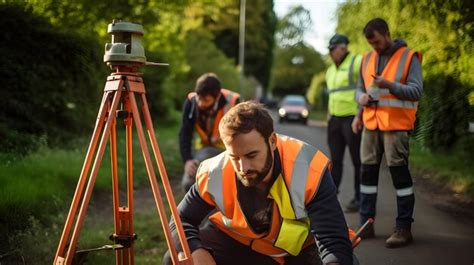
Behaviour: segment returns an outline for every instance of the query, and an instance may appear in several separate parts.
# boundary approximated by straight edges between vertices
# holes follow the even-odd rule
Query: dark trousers
[[[362,134],[361,153],[362,166],[361,169],[361,191],[360,214],[362,224],[370,217],[375,217],[379,172],[382,156],[385,155],[386,162],[389,168],[393,184],[396,190],[397,198],[397,209],[396,228],[406,228],[410,227],[413,221],[413,217],[415,199],[412,178],[408,166],[409,144],[409,139],[408,132],[404,131],[384,131],[364,129]]]
[[[360,155],[361,133],[353,134],[351,126],[354,116],[341,117],[331,116],[331,117],[328,123],[327,133],[327,137],[331,158],[333,165],[331,173],[338,190],[342,179],[344,154],[346,146],[348,147],[354,168],[354,198],[359,201],[360,193],[360,170],[361,162]]]
[[[240,243],[219,230],[215,225],[214,225],[208,221],[200,228],[200,236],[203,247],[212,250],[212,254],[215,260],[218,265],[239,265],[243,264],[248,265],[274,265],[278,264],[275,260],[270,257],[254,251],[249,247]],[[316,244],[314,244],[304,248],[298,256],[290,256],[285,259],[285,264],[294,265],[318,265],[322,264]],[[162,262],[166,265],[171,265],[172,263],[168,252],[167,251]]]
[[[403,191],[412,188],[413,184],[411,176],[407,166],[393,166],[389,168],[391,175],[393,184],[397,191],[397,209],[396,228],[406,228],[411,227],[411,223],[414,221],[413,217],[415,198],[413,193],[403,194]],[[366,190],[363,190],[361,194],[360,209],[361,225],[365,223],[368,218],[375,218],[376,212],[377,190],[379,175],[379,169],[380,165],[367,165],[363,164],[361,171],[361,183]]]

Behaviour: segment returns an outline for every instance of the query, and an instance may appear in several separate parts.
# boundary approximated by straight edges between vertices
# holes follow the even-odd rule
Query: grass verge
[[[410,147],[410,163],[416,168],[429,172],[435,181],[441,182],[448,186],[454,193],[465,194],[471,197],[474,197],[474,164],[458,154],[454,152],[440,153],[431,151],[423,147],[413,140]]]
[[[0,168],[0,224],[0,264],[51,264],[78,179],[85,155],[89,139],[76,141],[80,147],[65,149],[44,147],[21,158],[11,154],[0,154],[1,161]],[[137,230],[143,229],[137,243],[140,243],[135,253],[151,253],[148,260],[160,260],[166,246],[155,207],[148,207],[136,212],[134,222]],[[179,113],[172,113],[174,122],[161,123],[155,122],[154,126],[163,159],[170,179],[179,176],[182,164],[179,154],[177,137]],[[86,217],[86,222],[80,236],[81,248],[90,248],[112,243],[106,239],[113,230],[113,214],[105,216]],[[103,158],[95,184],[91,202],[91,206],[97,200],[101,201],[102,194],[111,195],[110,156],[107,148]],[[134,168],[134,188],[139,189],[149,183],[141,150],[134,130],[133,154]],[[125,166],[125,133],[118,128],[118,162],[121,187],[124,188],[126,167]],[[113,251],[92,255],[92,264],[112,264],[114,259]],[[96,211],[101,212],[104,204],[110,205],[113,201],[106,196],[105,202],[96,204]],[[138,264],[147,263],[139,261],[143,258],[137,256]],[[159,175],[155,164],[155,174]]]

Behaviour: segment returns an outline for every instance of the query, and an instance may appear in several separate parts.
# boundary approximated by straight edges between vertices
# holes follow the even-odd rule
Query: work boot
[[[354,199],[351,200],[346,206],[345,212],[347,213],[351,213],[358,212],[360,206],[359,201],[354,198]]]
[[[402,247],[407,245],[413,241],[413,239],[410,226],[407,228],[396,228],[393,234],[386,240],[385,245],[388,248],[395,248]]]
[[[375,238],[375,233],[373,224],[371,225],[367,228],[359,235],[362,239],[366,239]]]

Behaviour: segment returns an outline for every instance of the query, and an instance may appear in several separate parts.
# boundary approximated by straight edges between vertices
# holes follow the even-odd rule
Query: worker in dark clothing
[[[217,76],[212,73],[207,73],[198,78],[194,92],[188,94],[187,98],[184,103],[182,119],[182,123],[179,135],[180,152],[184,163],[184,173],[182,179],[182,188],[186,192],[195,181],[195,176],[198,164],[208,158],[217,155],[225,149],[220,138],[218,130],[218,125],[221,118],[231,107],[240,102],[240,94],[221,88],[221,84]],[[192,144],[195,131],[197,134],[194,144],[195,154],[192,153]]]
[[[337,188],[339,189],[343,174],[344,154],[347,145],[351,157],[354,168],[354,197],[346,207],[346,212],[357,212],[359,209],[360,185],[360,150],[361,134],[353,132],[351,126],[353,120],[358,111],[357,103],[354,101],[354,97],[358,74],[361,62],[362,56],[351,53],[348,49],[349,40],[345,35],[339,34],[335,34],[329,41],[330,56],[333,62],[329,67],[326,73],[326,82],[329,94],[328,112],[329,116],[327,131],[328,144],[332,162],[333,162],[332,175]]]
[[[390,172],[397,196],[397,215],[394,232],[385,242],[386,247],[391,248],[402,247],[411,243],[413,239],[411,231],[415,199],[412,178],[408,167],[409,147],[409,132],[414,129],[418,102],[421,98],[423,91],[423,81],[421,69],[421,54],[408,48],[406,42],[400,39],[392,40],[387,23],[382,18],[376,18],[368,22],[364,30],[364,34],[368,42],[374,49],[364,55],[355,96],[355,100],[362,106],[361,111],[353,120],[353,131],[360,131],[363,123],[361,146],[361,191],[360,211],[361,225],[370,218],[374,218],[376,214],[376,203],[378,192],[379,170],[382,158],[384,157]],[[374,237],[375,233],[372,226],[364,236],[365,238]]]
[[[273,121],[269,114],[259,103],[245,102],[237,105],[224,115],[219,125],[219,129],[226,151],[201,163],[197,174],[196,181],[179,205],[178,210],[192,255],[194,264],[303,264],[338,264],[353,265],[352,249],[347,226],[341,207],[337,199],[336,189],[328,168],[330,161],[323,153],[302,141],[274,133]],[[174,241],[180,246],[173,219],[170,224]],[[164,264],[171,264],[168,252],[164,258]]]

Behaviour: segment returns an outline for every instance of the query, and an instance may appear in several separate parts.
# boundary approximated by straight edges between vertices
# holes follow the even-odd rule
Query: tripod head
[[[114,19],[112,23],[108,25],[108,29],[107,32],[112,35],[112,43],[106,43],[105,47],[104,62],[114,70],[121,72],[136,72],[138,68],[144,65],[164,66],[168,66],[168,64],[160,63],[147,62],[143,45],[142,44],[142,38],[144,34],[143,25],[132,23]]]

